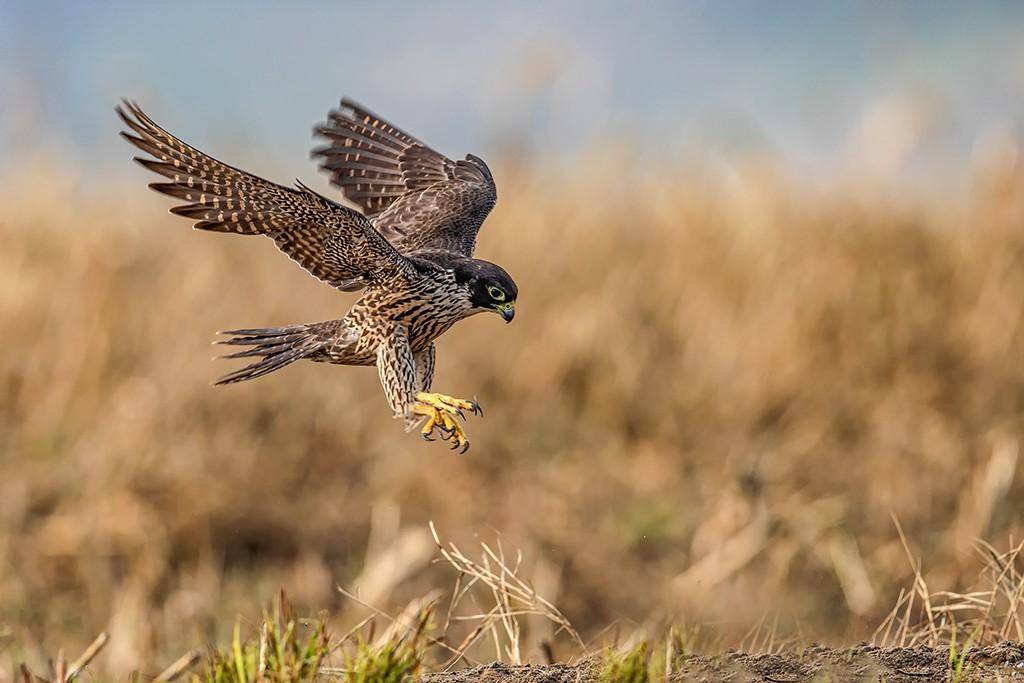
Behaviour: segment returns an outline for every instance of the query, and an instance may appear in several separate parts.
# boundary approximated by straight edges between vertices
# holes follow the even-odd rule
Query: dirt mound
[[[835,649],[814,645],[802,651],[776,654],[752,654],[732,650],[717,656],[691,655],[678,662],[672,680],[679,681],[744,683],[748,682],[793,683],[808,681],[852,682],[857,681],[885,681],[889,683],[922,683],[954,680],[949,650],[925,647],[903,648],[882,648],[865,644],[846,649]],[[547,666],[539,665],[513,666],[497,663],[453,673],[428,675],[423,680],[433,683],[573,683],[598,680],[601,669],[598,662],[591,660],[577,666],[560,664]],[[971,650],[966,657],[959,681],[1024,680],[1024,644],[1006,641],[997,645]]]
[[[510,665],[498,662],[456,672],[439,674],[426,674],[422,680],[426,683],[574,683],[595,680],[600,670],[591,660],[577,665],[556,664],[550,665]]]
[[[852,648],[839,650],[820,646],[812,646],[800,652],[765,655],[753,655],[741,652],[731,652],[715,657],[692,656],[683,661],[679,680],[710,681],[754,681],[791,682],[813,680],[844,681],[884,680],[891,683],[951,680],[950,650],[925,647],[903,648],[884,648],[863,644]],[[1024,679],[1024,645],[1008,642],[974,650],[967,655],[961,680]]]

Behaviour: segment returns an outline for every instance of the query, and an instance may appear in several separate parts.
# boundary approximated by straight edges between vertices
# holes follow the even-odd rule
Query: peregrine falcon
[[[216,343],[248,347],[225,358],[256,358],[254,362],[217,380],[218,385],[258,378],[301,359],[345,365],[376,365],[385,396],[395,416],[412,428],[422,419],[421,436],[432,441],[435,433],[464,453],[470,442],[458,418],[465,419],[465,410],[483,416],[479,403],[430,391],[436,362],[434,341],[457,321],[487,310],[512,322],[518,290],[510,274],[495,264],[473,257],[477,232],[496,202],[496,185],[485,162],[472,154],[455,162],[346,97],[313,132],[325,142],[311,152],[347,200],[361,208],[359,212],[322,195],[298,181],[295,188],[279,185],[210,157],[161,128],[134,103],[126,100],[116,110],[129,130],[120,134],[146,154],[134,161],[168,180],[149,184],[152,189],[182,201],[169,212],[191,219],[198,230],[270,237],[278,248],[313,276],[342,291],[362,293],[342,319],[281,327],[230,330]]]

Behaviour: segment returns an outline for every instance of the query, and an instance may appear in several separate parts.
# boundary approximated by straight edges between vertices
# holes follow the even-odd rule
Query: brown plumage
[[[191,147],[156,124],[135,103],[127,102],[116,110],[130,130],[120,134],[148,155],[134,160],[168,180],[149,184],[151,188],[184,202],[169,211],[194,220],[195,229],[270,237],[280,249],[313,276],[343,291],[364,291],[342,320],[282,327],[233,330],[223,344],[248,347],[227,357],[259,359],[219,379],[218,385],[258,378],[301,359],[348,365],[377,365],[386,397],[395,415],[411,424],[424,417],[423,436],[430,440],[436,430],[456,448],[467,449],[470,443],[456,417],[464,417],[464,410],[482,413],[476,403],[430,392],[435,361],[434,340],[458,321],[481,311],[494,311],[511,322],[518,287],[500,266],[472,257],[477,233],[496,200],[495,183],[484,161],[471,155],[455,163],[357,104],[343,99],[341,109],[330,113],[328,122],[314,129],[330,143],[313,151],[334,183],[363,213],[350,209],[300,184],[295,188],[281,186],[221,162]]]
[[[442,250],[466,256],[473,256],[477,232],[497,201],[496,188],[490,171],[482,160],[470,154],[462,161],[454,162],[345,97],[340,109],[330,112],[327,123],[316,126],[313,130],[329,142],[313,150],[313,157],[321,159],[320,168],[330,173],[331,183],[340,188],[347,199],[358,205],[380,233],[404,253],[425,249]],[[354,280],[344,288],[358,289],[362,283]]]

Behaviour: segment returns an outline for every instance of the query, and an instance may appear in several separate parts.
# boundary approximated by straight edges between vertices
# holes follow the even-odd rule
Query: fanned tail
[[[214,342],[218,344],[245,346],[254,347],[224,356],[222,358],[238,358],[261,357],[258,361],[224,376],[215,381],[216,386],[254,379],[278,370],[319,350],[325,342],[312,325],[296,325],[287,327],[242,329],[219,332],[221,334],[232,335],[232,338]]]

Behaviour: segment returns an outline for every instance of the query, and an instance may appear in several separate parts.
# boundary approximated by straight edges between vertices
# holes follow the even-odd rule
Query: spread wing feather
[[[366,217],[323,196],[300,184],[298,188],[289,188],[263,179],[217,160],[188,145],[156,124],[134,103],[126,101],[116,110],[131,132],[121,132],[123,137],[152,158],[136,157],[138,163],[169,180],[149,184],[152,189],[188,203],[173,207],[170,212],[194,220],[196,229],[271,237],[282,251],[315,277],[340,289],[356,289],[371,283],[388,279],[401,271],[410,271],[412,266],[370,223]]]
[[[320,168],[328,172],[334,185],[340,188],[345,197],[359,206],[373,222],[374,227],[404,254],[426,249],[441,249],[472,257],[477,233],[496,201],[496,186],[487,165],[478,157],[468,154],[464,160],[453,161],[354,101],[344,98],[339,109],[330,112],[327,122],[315,127],[315,133],[327,139],[327,144],[313,149],[313,156],[320,159]]]

